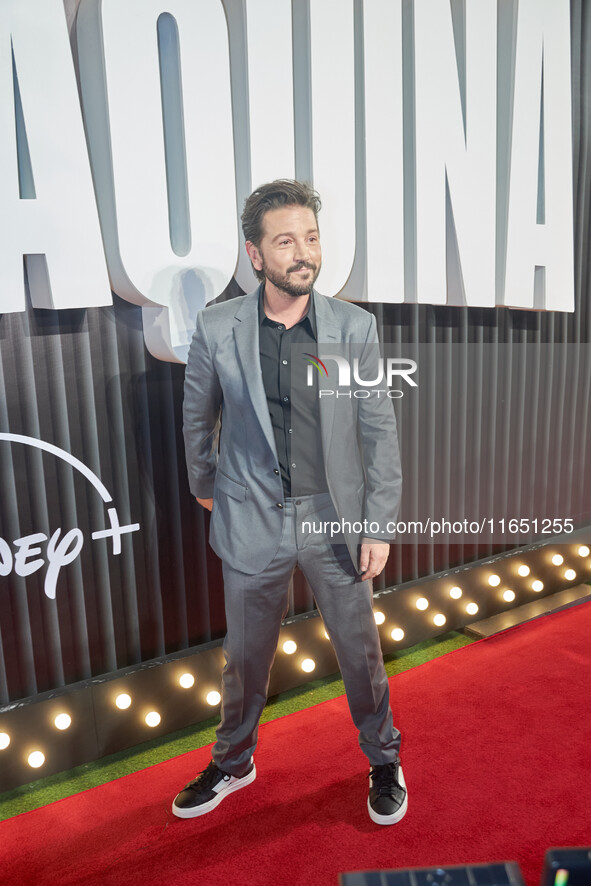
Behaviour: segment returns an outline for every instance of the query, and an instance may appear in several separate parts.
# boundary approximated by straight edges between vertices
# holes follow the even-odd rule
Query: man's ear
[[[245,246],[248,255],[255,270],[261,271],[263,267],[262,257],[260,252],[257,246],[251,241],[246,241]]]

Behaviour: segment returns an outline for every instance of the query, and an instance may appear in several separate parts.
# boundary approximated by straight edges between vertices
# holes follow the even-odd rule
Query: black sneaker
[[[210,812],[223,800],[226,795],[242,788],[252,783],[256,777],[256,769],[253,761],[244,776],[238,777],[221,771],[212,760],[207,768],[192,782],[188,784],[176,797],[171,808],[175,816],[182,818],[191,818]]]
[[[388,764],[373,766],[370,771],[370,786],[368,800],[368,809],[370,817],[375,823],[383,825],[391,825],[401,820],[407,812],[408,800],[406,787],[400,761]]]

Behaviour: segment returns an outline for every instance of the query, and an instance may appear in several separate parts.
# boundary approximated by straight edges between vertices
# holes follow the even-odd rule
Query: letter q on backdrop
[[[175,0],[164,3],[154,0],[82,0],[76,21],[83,105],[108,262],[114,290],[126,299],[142,305],[145,338],[149,350],[160,359],[184,362],[198,311],[225,289],[235,270],[238,245],[228,34],[223,8],[219,0],[202,0],[197,5]]]

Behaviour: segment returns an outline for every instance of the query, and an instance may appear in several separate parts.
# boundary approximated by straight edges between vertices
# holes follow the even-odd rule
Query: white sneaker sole
[[[180,818],[186,819],[200,816],[209,812],[216,808],[226,796],[251,784],[256,779],[256,767],[253,763],[253,769],[248,774],[241,778],[236,778],[232,781],[212,799],[208,802],[195,807],[185,808],[177,807],[174,801],[172,805],[172,811],[174,815]]]
[[[406,814],[408,807],[408,790],[401,808],[391,815],[381,815],[375,812],[371,806],[369,799],[369,796],[367,803],[369,815],[373,822],[382,825],[391,825],[400,821]],[[401,765],[398,771],[399,779],[399,783],[406,791],[406,785]],[[370,786],[371,784],[371,777],[370,779]]]

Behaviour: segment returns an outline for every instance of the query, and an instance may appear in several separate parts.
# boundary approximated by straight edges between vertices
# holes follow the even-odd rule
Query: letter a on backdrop
[[[514,86],[504,303],[511,306],[552,310],[574,310],[574,304],[572,144],[570,42],[569,0],[520,0],[517,14]]]
[[[60,0],[2,0],[0,8],[0,277],[3,286],[0,295],[0,312],[25,310],[23,260],[25,256],[31,299],[34,307],[62,309],[106,305],[112,302],[104,255],[63,4]]]

